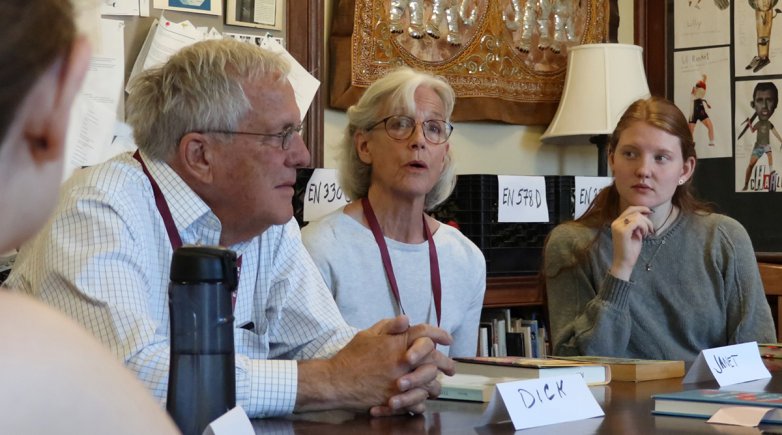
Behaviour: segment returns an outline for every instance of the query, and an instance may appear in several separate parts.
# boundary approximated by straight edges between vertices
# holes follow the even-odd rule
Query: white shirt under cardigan
[[[56,212],[43,231],[20,254],[7,285],[26,291],[77,320],[124,362],[162,402],[166,397],[169,362],[169,315],[167,291],[172,248],[161,217],[156,207],[149,181],[130,154],[123,154],[105,163],[79,172],[64,186]],[[301,242],[297,223],[292,220],[284,225],[271,227],[261,235],[230,248],[243,256],[235,314],[235,326],[254,324],[253,331],[235,328],[237,402],[252,417],[288,414],[293,411],[297,390],[297,360],[328,357],[344,346],[356,332],[342,318],[329,292]],[[208,207],[167,164],[145,158],[148,168],[162,190],[184,244],[218,245],[221,231],[220,222]]]
[[[346,321],[354,327],[366,328],[381,319],[401,314],[388,282],[378,246],[371,231],[339,209],[321,220],[311,223],[302,229],[302,239],[331,291]],[[452,334],[454,341],[452,347],[439,346],[440,351],[451,356],[475,356],[477,347],[478,327],[486,283],[486,266],[483,254],[471,241],[455,228],[442,224],[433,235],[438,255],[442,287],[441,318],[440,327]],[[413,324],[422,323],[437,324],[431,284],[428,242],[408,245],[385,237],[398,286],[402,306]]]

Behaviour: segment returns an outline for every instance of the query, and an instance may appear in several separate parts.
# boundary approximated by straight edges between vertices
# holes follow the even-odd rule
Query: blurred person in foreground
[[[76,30],[71,2],[59,0],[7,0],[0,3],[0,84],[0,182],[0,230],[0,253],[13,249],[33,235],[45,222],[56,202],[57,190],[63,175],[66,133],[71,105],[86,72],[90,57],[89,43]],[[0,434],[61,433],[164,434],[177,432],[172,422],[144,388],[121,364],[82,328],[56,311],[24,295],[13,294],[4,288],[0,290],[0,411]]]

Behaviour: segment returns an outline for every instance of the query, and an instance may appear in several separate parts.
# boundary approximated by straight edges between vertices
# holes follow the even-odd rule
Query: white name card
[[[255,431],[245,411],[239,405],[235,407],[210,423],[204,430],[202,435],[254,435]]]
[[[584,214],[589,206],[597,195],[603,188],[608,186],[612,183],[613,179],[612,177],[598,177],[574,176],[575,186],[574,196],[575,204],[574,220],[578,218]]]
[[[499,175],[498,180],[498,222],[549,222],[549,218],[546,194],[545,178],[541,176],[507,176]]]
[[[482,424],[495,423],[511,419],[516,430],[590,418],[605,415],[581,375],[575,374],[565,376],[523,380],[501,383],[497,384],[493,396],[482,417]]]
[[[315,169],[310,179],[307,184],[304,196],[304,202],[303,219],[308,222],[315,221],[347,204],[349,200],[343,192],[337,180],[337,170],[333,169]]]
[[[760,353],[756,342],[748,342],[739,344],[703,350],[696,359],[681,383],[692,383],[716,379],[721,387],[760,379],[766,379],[771,377],[770,373],[761,360]]]

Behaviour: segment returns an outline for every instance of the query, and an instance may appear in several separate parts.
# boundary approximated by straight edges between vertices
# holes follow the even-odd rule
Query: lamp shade
[[[587,143],[591,136],[611,134],[622,114],[633,101],[650,96],[642,58],[642,48],[634,45],[611,43],[603,44],[586,44],[570,48],[564,88],[558,109],[546,132],[541,137],[542,142],[555,144]]]

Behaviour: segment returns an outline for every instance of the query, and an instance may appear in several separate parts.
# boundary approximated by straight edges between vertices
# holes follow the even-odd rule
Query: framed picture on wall
[[[283,30],[283,5],[282,0],[227,0],[226,13],[226,24],[231,25],[278,30]]]
[[[160,9],[214,15],[220,15],[223,13],[222,6],[222,1],[218,0],[154,0],[153,5],[156,8]]]

